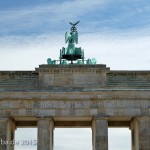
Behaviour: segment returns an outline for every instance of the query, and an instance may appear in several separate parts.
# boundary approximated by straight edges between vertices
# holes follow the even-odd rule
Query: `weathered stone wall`
[[[0,71],[0,91],[27,91],[27,90],[29,91],[37,89],[39,85],[38,80],[38,73],[34,71]]]
[[[150,89],[150,71],[110,71],[107,75],[107,87],[110,88],[128,89]]]
[[[146,71],[111,71],[104,65],[42,65],[34,71],[12,71],[14,72],[7,71],[0,71],[0,115],[13,116],[81,116],[107,116],[111,117],[118,116],[122,117],[149,116],[150,114],[150,87],[149,89],[150,81],[150,72]]]
[[[130,127],[132,134],[132,150],[148,150],[150,146],[150,71],[111,71],[104,65],[42,65],[34,71],[0,71],[0,137],[1,139],[10,141],[13,137],[15,127],[22,126],[38,126],[38,150],[53,150],[53,130],[54,126],[59,127],[71,126],[82,127],[91,127],[93,132],[93,150],[108,150],[108,126],[114,127],[115,126]],[[8,145],[0,145],[0,149],[5,150],[13,150],[15,147]]]
[[[39,91],[43,90],[54,91],[80,91],[86,89],[84,90],[90,89],[88,90],[96,89],[129,89],[127,90],[134,89],[150,89],[150,71],[111,71],[104,65],[39,65],[41,66],[34,71],[0,71],[0,91]]]
[[[75,86],[85,87],[94,85],[103,87],[104,86],[106,85],[106,73],[110,70],[104,65],[42,65],[37,69],[36,69],[39,74],[39,82],[40,86],[67,86],[77,87]]]

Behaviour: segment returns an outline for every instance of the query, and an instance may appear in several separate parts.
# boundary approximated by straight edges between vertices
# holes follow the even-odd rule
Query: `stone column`
[[[131,126],[130,124],[131,128],[130,126],[131,132],[131,144],[132,150],[139,150],[139,137],[138,130],[139,126],[138,128],[138,122],[137,118],[135,118],[131,120]]]
[[[14,150],[14,143],[15,127],[15,122],[11,119],[10,119],[3,117],[4,118],[0,118],[0,150]]]
[[[10,144],[8,144],[7,149],[8,150],[14,150],[14,149],[15,144],[14,146],[15,142],[14,144],[15,138],[15,132],[16,128],[15,121],[13,119],[9,119],[7,122],[7,139]]]
[[[150,150],[150,117],[136,117],[138,118],[134,118],[131,122],[131,126],[132,140],[132,150]]]
[[[93,121],[92,125],[93,131],[92,129],[93,133],[92,132],[93,139],[92,137],[93,141],[93,150],[108,150],[108,123],[107,118],[94,118]]]
[[[38,138],[37,142],[38,140],[38,145],[37,150],[53,150],[53,128],[54,124],[53,123],[53,119],[51,118],[40,118],[38,121]]]
[[[8,118],[0,118],[0,150],[8,150],[6,149],[7,147],[7,142],[6,144],[7,140],[7,122]]]

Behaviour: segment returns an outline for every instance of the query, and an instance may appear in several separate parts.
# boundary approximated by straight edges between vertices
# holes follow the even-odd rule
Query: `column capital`
[[[44,117],[37,117],[37,123],[42,122],[44,121],[45,123],[45,121],[50,123],[52,128],[54,129],[54,120],[51,116],[50,118]]]
[[[92,121],[101,120],[108,120],[108,117],[100,117],[96,116],[94,117],[93,117]]]
[[[136,117],[137,120],[141,121],[145,120],[143,121],[150,121],[150,117],[146,117],[148,116],[144,117],[146,116],[142,117]]]
[[[144,117],[146,116],[142,117],[133,117],[130,121],[130,127],[132,124],[133,123],[136,121],[150,121],[150,117]]]
[[[9,120],[9,117],[5,116],[0,116],[0,121],[5,121]]]
[[[53,117],[48,117],[50,118],[46,117],[38,116],[37,117],[38,122],[39,120],[43,120],[54,121]]]

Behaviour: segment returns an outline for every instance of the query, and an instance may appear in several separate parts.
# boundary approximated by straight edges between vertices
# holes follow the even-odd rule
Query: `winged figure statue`
[[[71,34],[68,32],[66,32],[65,37],[65,42],[68,43],[66,42],[70,43],[74,43],[78,44],[78,32],[77,31],[75,32],[72,34]]]

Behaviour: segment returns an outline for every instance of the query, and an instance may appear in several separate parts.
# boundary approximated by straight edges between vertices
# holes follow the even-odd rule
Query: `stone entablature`
[[[20,93],[16,92],[0,92],[0,115],[5,116],[11,116],[15,117],[20,116],[29,117],[44,116],[59,117],[57,116],[66,117],[83,117],[90,116],[88,117],[101,116],[106,116],[111,119],[115,117],[121,117],[129,119],[132,119],[132,117],[143,116],[150,116],[150,92],[148,91],[99,91],[93,92],[86,91],[88,92],[24,92]]]

